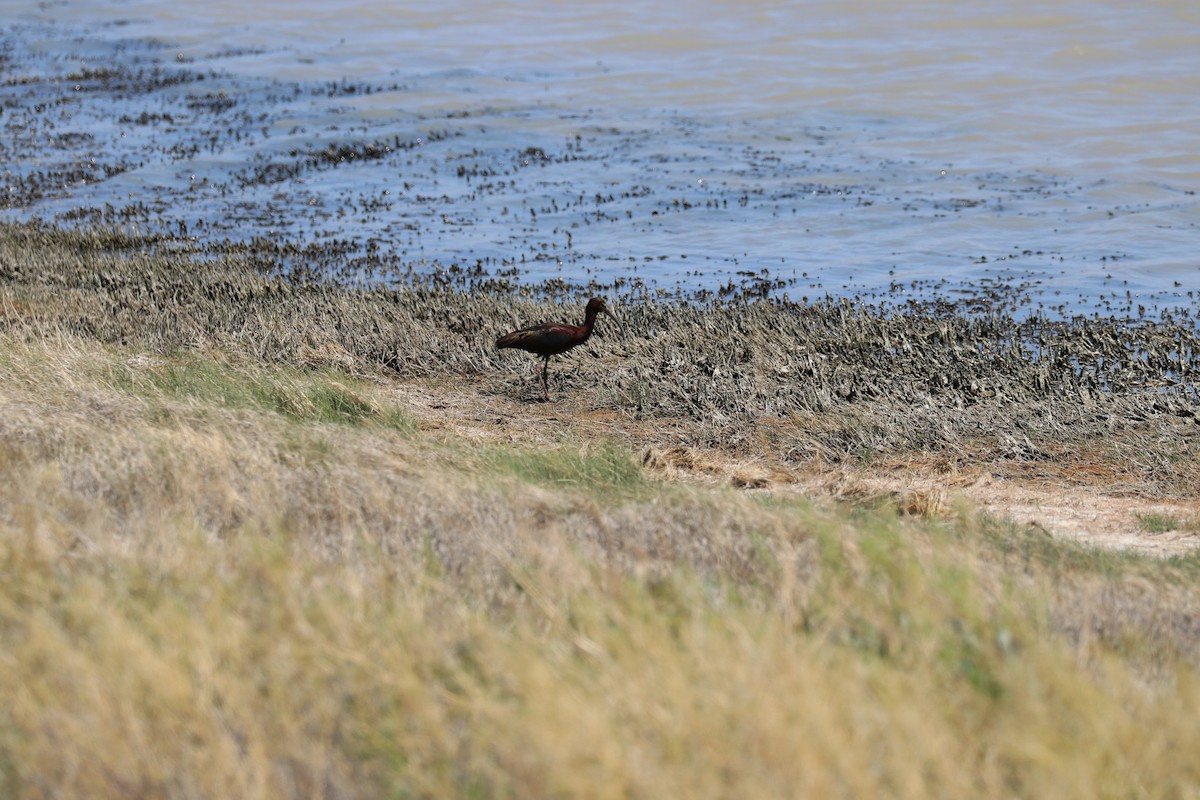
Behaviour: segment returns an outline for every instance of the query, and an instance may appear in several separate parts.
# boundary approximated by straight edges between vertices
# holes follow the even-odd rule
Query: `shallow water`
[[[554,279],[624,289],[633,284],[691,297],[720,292],[816,297],[988,299],[1052,315],[1155,315],[1163,309],[1195,309],[1200,211],[1200,7],[1190,1],[1132,5],[1111,0],[864,3],[707,2],[683,4],[460,0],[400,10],[385,2],[132,2],[22,4],[2,2],[3,214],[13,218],[116,224],[195,237],[200,242],[262,238],[324,248],[340,277],[382,279],[455,267],[527,281]]]

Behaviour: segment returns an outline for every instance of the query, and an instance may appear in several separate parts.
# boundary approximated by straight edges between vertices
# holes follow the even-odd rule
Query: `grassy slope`
[[[100,232],[75,234],[0,225],[0,697],[0,797],[884,796],[1189,797],[1200,791],[1200,727],[1200,556],[1160,562],[1087,550],[961,510],[946,518],[901,517],[888,507],[813,505],[793,497],[658,480],[637,464],[627,439],[559,432],[511,447],[426,425],[388,387],[395,379],[480,380],[480,392],[522,393],[530,383],[486,346],[492,333],[550,310],[526,301],[519,320],[495,298],[350,292],[266,280],[230,258],[198,268],[188,255],[145,255],[146,243]],[[620,359],[601,348],[563,370],[563,416],[603,409],[618,422],[668,430],[662,441],[756,448],[748,456],[844,459],[861,450],[879,458],[921,447],[933,459],[1027,460],[1040,468],[1085,448],[1150,494],[1194,494],[1199,438],[1187,398],[1138,391],[1150,362],[1117,363],[1113,395],[1050,377],[1063,359],[1127,349],[1123,330],[1086,327],[1061,332],[1052,360],[1033,361],[998,334],[977,360],[963,344],[989,332],[930,317],[886,322],[841,307],[788,315],[768,308],[705,312],[632,309]]]
[[[219,352],[152,351],[105,344],[74,334],[23,336],[0,337],[0,781],[0,796],[179,797],[711,796],[916,797],[1187,797],[1200,791],[1200,633],[1200,560],[1153,561],[1089,551],[961,511],[951,519],[924,520],[864,507],[817,508],[793,499],[652,481],[620,444],[592,441],[537,451],[488,445],[416,426],[382,386],[328,368],[304,371]]]

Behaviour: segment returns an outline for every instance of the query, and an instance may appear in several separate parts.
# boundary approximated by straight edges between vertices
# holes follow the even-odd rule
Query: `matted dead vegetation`
[[[964,494],[986,509],[1077,538],[1171,554],[1194,546],[1200,476],[1196,333],[1186,309],[1158,322],[1016,320],[1000,313],[967,316],[936,306],[889,312],[837,302],[797,306],[761,302],[698,307],[643,301],[620,306],[629,336],[605,328],[555,370],[557,403],[538,404],[531,358],[492,347],[497,334],[530,322],[579,316],[579,298],[535,298],[535,291],[466,295],[436,276],[427,286],[368,290],[313,283],[302,269],[284,270],[262,243],[202,260],[183,242],[141,239],[112,231],[66,232],[35,226],[0,227],[0,326],[29,339],[66,333],[158,353],[220,353],[222,358],[314,370],[333,369],[383,382],[423,412],[424,423],[501,441],[556,442],[578,431],[624,441],[664,474],[727,481],[748,489],[784,486],[837,497],[886,496],[911,506],[941,507],[947,495]]]
[[[1188,316],[1157,322],[1015,320],[1000,313],[965,316],[933,306],[889,313],[836,301],[811,305],[736,303],[704,307],[668,305],[646,300],[619,307],[629,336],[608,329],[565,358],[566,367],[556,372],[564,415],[612,414],[621,426],[650,423],[666,446],[699,447],[786,464],[867,464],[899,457],[954,471],[987,464],[1005,475],[1045,470],[1063,480],[1148,496],[1193,497],[1198,480],[1200,429],[1195,378],[1200,361],[1196,330]],[[231,253],[202,262],[170,241],[146,241],[110,232],[64,232],[32,226],[0,227],[0,273],[5,291],[0,324],[36,336],[61,331],[160,352],[191,349],[308,368],[333,367],[363,374],[458,383],[469,379],[480,394],[522,401],[536,398],[527,358],[492,347],[497,335],[522,324],[581,315],[579,299],[534,300],[535,291],[467,295],[431,279],[431,286],[368,290],[264,276],[266,252]]]

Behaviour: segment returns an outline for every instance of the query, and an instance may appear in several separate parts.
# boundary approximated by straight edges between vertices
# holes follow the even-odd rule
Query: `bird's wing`
[[[531,346],[538,347],[563,343],[570,339],[576,332],[574,327],[557,323],[544,323],[508,333],[497,340],[496,347],[500,348],[511,347],[527,349]]]

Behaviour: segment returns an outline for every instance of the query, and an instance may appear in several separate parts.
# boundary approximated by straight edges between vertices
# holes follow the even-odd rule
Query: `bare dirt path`
[[[1162,498],[1139,495],[1135,475],[1114,479],[1104,465],[1056,464],[983,463],[965,469],[895,460],[860,466],[782,464],[756,452],[725,452],[715,449],[678,446],[676,432],[686,427],[687,422],[632,420],[613,412],[586,411],[568,396],[549,403],[515,401],[481,382],[464,381],[453,386],[427,381],[389,382],[388,389],[416,418],[422,430],[440,430],[473,440],[531,445],[581,443],[600,438],[618,439],[641,454],[644,467],[661,479],[732,485],[748,491],[798,493],[816,499],[886,499],[906,513],[937,514],[947,511],[960,499],[985,512],[1044,529],[1047,533],[1097,546],[1167,557],[1200,549],[1200,498]]]

